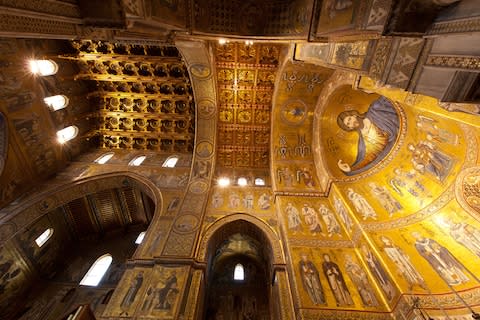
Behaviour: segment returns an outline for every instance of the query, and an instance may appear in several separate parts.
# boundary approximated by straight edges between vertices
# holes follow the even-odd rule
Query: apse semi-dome
[[[320,131],[320,142],[324,151],[321,155],[322,160],[333,178],[341,180],[347,180],[351,177],[363,177],[373,174],[386,165],[393,157],[400,145],[401,138],[405,133],[405,126],[406,120],[404,112],[400,105],[386,97],[373,93],[369,94],[358,90],[354,90],[348,86],[343,86],[334,91],[329,98],[321,116]]]

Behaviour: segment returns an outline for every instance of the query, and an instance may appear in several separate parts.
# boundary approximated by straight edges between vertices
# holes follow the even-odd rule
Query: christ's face
[[[358,117],[355,115],[350,115],[352,116],[347,116],[343,119],[343,123],[350,129],[355,129],[359,127],[360,125]]]

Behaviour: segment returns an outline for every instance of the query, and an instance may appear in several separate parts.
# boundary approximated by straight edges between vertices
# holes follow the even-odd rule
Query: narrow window
[[[261,178],[256,178],[255,181],[255,185],[260,186],[264,186],[265,184],[265,180]]]
[[[64,143],[76,137],[78,133],[78,128],[75,126],[70,126],[58,131],[57,132],[57,139],[60,143]]]
[[[58,66],[54,61],[50,60],[30,60],[29,63],[31,72],[34,74],[37,74],[41,76],[47,76],[56,74],[58,70]]]
[[[178,157],[176,156],[172,156],[168,158],[167,158],[163,164],[162,167],[166,167],[171,168],[175,167],[176,164],[178,160]]]
[[[144,230],[143,232],[141,232],[138,236],[135,241],[135,244],[140,244],[142,243],[145,236],[145,232],[146,233]]]
[[[105,254],[97,259],[93,264],[80,282],[80,285],[91,286],[97,286],[108,269],[112,261],[112,256],[109,254]]]
[[[146,156],[144,155],[140,156],[138,156],[133,159],[129,162],[129,166],[140,166],[142,163],[146,158]]]
[[[243,281],[244,279],[244,269],[243,265],[239,263],[239,264],[236,265],[234,271],[234,280]]]
[[[46,230],[38,237],[37,237],[35,241],[38,246],[38,247],[42,247],[53,234],[53,230],[54,229],[50,228]]]
[[[44,98],[44,102],[49,106],[52,111],[56,111],[65,108],[68,104],[69,101],[67,97],[63,95],[55,95],[48,97]]]
[[[100,164],[104,164],[110,160],[113,156],[114,154],[115,153],[112,152],[104,154],[95,160],[96,163]]]

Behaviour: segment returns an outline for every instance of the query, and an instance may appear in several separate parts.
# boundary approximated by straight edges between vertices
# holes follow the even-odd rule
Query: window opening
[[[219,178],[217,182],[219,186],[224,187],[228,186],[230,183],[230,179],[226,177],[222,177],[220,178]]]
[[[140,156],[138,156],[131,160],[129,164],[131,166],[138,166],[142,164],[142,163],[146,158],[146,156],[144,155]]]
[[[265,180],[261,178],[256,178],[255,181],[255,185],[260,186],[264,186],[265,184]]]
[[[52,228],[48,228],[38,237],[37,237],[35,241],[38,246],[38,247],[42,247],[48,240],[53,234],[53,230]]]
[[[96,163],[100,164],[104,164],[110,160],[113,156],[114,154],[115,153],[112,152],[104,154],[95,160]]]
[[[245,277],[244,270],[244,269],[243,265],[239,263],[239,264],[236,265],[234,271],[234,280],[241,281],[243,281]]]
[[[91,286],[97,286],[108,269],[113,259],[110,254],[105,254],[97,259],[93,264],[80,282],[80,285]]]
[[[141,232],[138,236],[135,241],[135,244],[140,244],[142,243],[146,233],[144,230],[143,232]]]
[[[52,60],[30,60],[29,63],[31,72],[35,74],[37,74],[41,76],[47,76],[56,74],[58,70],[58,65]]]
[[[75,126],[70,126],[58,131],[57,132],[57,139],[60,143],[64,143],[76,137],[78,133],[78,128]]]
[[[163,164],[162,167],[167,167],[171,168],[175,167],[176,164],[178,160],[178,158],[177,156],[173,156],[168,158],[167,158]]]
[[[246,186],[248,183],[247,179],[244,177],[240,177],[239,179],[238,177],[237,184],[240,186]]]
[[[52,111],[56,111],[65,108],[68,104],[69,101],[67,97],[63,95],[55,95],[48,97],[44,98],[44,102],[49,106]]]

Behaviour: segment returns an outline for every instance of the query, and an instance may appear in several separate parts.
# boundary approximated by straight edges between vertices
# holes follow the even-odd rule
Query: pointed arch
[[[219,230],[228,228],[228,225],[232,226],[232,223],[242,223],[256,231],[260,235],[264,237],[264,241],[266,245],[270,246],[270,261],[272,265],[285,265],[285,259],[279,238],[272,228],[263,221],[251,215],[242,213],[243,214],[233,214],[218,220],[209,227],[200,241],[197,253],[197,259],[202,262],[208,262],[209,249],[215,245],[215,235],[219,233]]]

